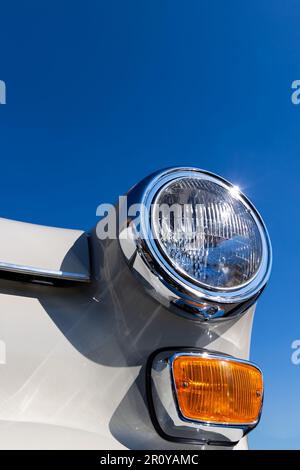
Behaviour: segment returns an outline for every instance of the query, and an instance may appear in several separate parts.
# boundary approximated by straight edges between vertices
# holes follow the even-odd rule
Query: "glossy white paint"
[[[206,348],[245,359],[249,357],[250,339],[254,308],[249,309],[241,318],[212,323],[197,323],[179,317],[170,312],[145,293],[141,285],[133,276],[124,260],[117,241],[100,242],[93,231],[91,235],[91,251],[93,270],[93,283],[64,287],[48,286],[10,280],[0,279],[0,340],[5,343],[6,355],[5,363],[0,364],[0,449],[12,448],[157,449],[188,448],[162,440],[154,430],[149,416],[145,395],[145,366],[148,356],[155,350],[162,347],[188,346]],[[59,269],[65,263],[61,249],[55,261]],[[43,227],[34,232],[36,237],[44,231]],[[244,448],[247,444],[245,439],[238,446]],[[66,258],[70,250],[68,243],[65,254]],[[48,266],[53,266],[53,260],[48,259]],[[36,246],[32,240],[32,251]]]
[[[62,278],[83,280],[88,280],[90,275],[88,245],[86,234],[79,230],[71,230],[42,226],[0,218],[0,270],[24,273],[33,273],[38,275]]]

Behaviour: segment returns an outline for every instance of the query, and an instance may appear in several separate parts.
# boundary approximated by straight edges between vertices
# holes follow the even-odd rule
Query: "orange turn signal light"
[[[173,362],[173,375],[179,408],[184,418],[197,421],[233,425],[239,425],[243,424],[254,425],[258,422],[261,411],[263,396],[263,381],[261,371],[254,365],[232,359],[191,355],[178,355]]]

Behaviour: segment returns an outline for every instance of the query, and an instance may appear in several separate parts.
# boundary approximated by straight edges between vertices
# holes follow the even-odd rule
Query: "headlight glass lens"
[[[156,243],[161,252],[174,269],[184,276],[188,276],[193,281],[209,287],[223,290],[237,288],[251,281],[257,273],[262,262],[263,250],[260,231],[249,209],[242,201],[235,192],[209,179],[185,177],[173,180],[167,184],[159,191],[154,200],[151,214],[152,228]]]

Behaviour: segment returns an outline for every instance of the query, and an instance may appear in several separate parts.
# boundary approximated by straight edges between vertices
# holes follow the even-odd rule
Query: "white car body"
[[[213,350],[247,360],[249,355],[252,322],[255,306],[251,307],[241,316],[208,325],[190,321],[175,315],[146,294],[127,266],[117,240],[106,242],[97,239],[94,229],[88,236],[83,231],[52,228],[1,219],[0,224],[0,358],[0,449],[165,449],[212,448],[212,446],[195,446],[172,443],[161,438],[155,430],[150,418],[145,394],[144,371],[148,356],[156,349],[173,346],[188,346]],[[238,448],[247,448],[247,437],[238,444]]]

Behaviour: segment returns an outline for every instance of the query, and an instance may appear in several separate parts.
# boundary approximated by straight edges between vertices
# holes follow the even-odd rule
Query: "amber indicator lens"
[[[230,424],[254,424],[258,421],[262,405],[263,389],[263,381],[261,372],[251,364],[226,359],[187,355],[183,355],[175,358],[173,362],[173,375],[179,407],[183,416],[188,419],[207,422]]]

